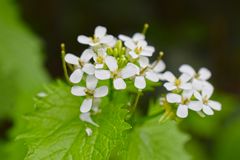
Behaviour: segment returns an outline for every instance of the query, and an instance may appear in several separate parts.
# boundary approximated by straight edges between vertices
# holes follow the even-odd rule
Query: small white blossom
[[[107,35],[107,29],[105,27],[101,26],[97,26],[95,29],[93,37],[90,37],[83,35],[78,36],[78,42],[82,44],[86,44],[90,46],[94,46],[103,45],[112,46],[114,45],[116,41],[114,37],[111,35]]]
[[[123,42],[130,41],[131,41],[135,43],[135,44],[139,42],[140,41],[146,40],[145,39],[145,35],[141,33],[136,33],[132,36],[134,37],[131,37],[124,35],[121,34],[118,36],[120,40],[125,41]]]
[[[100,69],[104,67],[105,61],[106,56],[107,58],[107,54],[105,49],[98,49],[97,54],[96,53],[93,57],[95,63],[95,67],[96,69]]]
[[[88,113],[81,113],[79,117],[82,121],[89,123],[97,127],[99,127],[99,125],[93,121],[91,117],[90,112],[86,112]]]
[[[95,68],[94,65],[89,62],[92,57],[94,56],[94,52],[90,49],[86,49],[82,54],[80,57],[78,57],[70,53],[66,54],[65,59],[66,62],[70,64],[74,65],[75,69],[71,75],[70,76],[70,81],[73,83],[79,83],[81,80],[84,72],[90,75],[93,75],[94,73]]]
[[[206,68],[200,68],[200,69],[196,74],[195,70],[189,65],[185,64],[180,66],[179,70],[181,73],[188,74],[190,77],[191,75],[192,81],[193,89],[197,90],[201,90],[204,86],[205,82],[211,77],[211,72]]]
[[[188,115],[188,109],[190,109],[197,112],[201,110],[202,109],[198,102],[196,101],[191,101],[192,93],[191,91],[186,91],[185,89],[181,95],[173,93],[168,93],[166,97],[167,101],[170,103],[177,103],[178,105],[178,106],[177,110],[176,115],[181,118],[186,118]]]
[[[141,56],[151,57],[153,54],[155,50],[155,48],[151,46],[148,46],[146,41],[142,40],[143,41],[140,41],[136,43],[135,43],[132,41],[127,41],[124,43],[125,45],[129,50],[129,52],[128,52],[130,56],[134,59],[139,58]]]
[[[76,96],[84,96],[86,97],[82,103],[81,108],[80,106],[80,111],[83,113],[89,112],[90,111],[93,104],[94,99],[97,98],[103,97],[107,95],[108,93],[108,88],[107,86],[103,86],[96,88],[98,80],[93,76],[92,75],[88,75],[86,81],[86,87],[77,86],[73,86],[71,90],[71,93]]]
[[[159,72],[163,71],[165,67],[162,63],[163,62],[155,62],[155,64],[151,65],[149,63],[149,59],[146,57],[140,57],[138,62],[139,62],[140,67],[138,73],[135,77],[134,84],[136,88],[140,89],[144,89],[146,87],[146,83],[145,78],[153,82],[158,82],[159,80]]]
[[[92,134],[92,129],[87,127],[85,130],[86,134],[89,136],[93,135]]]
[[[128,63],[123,69],[119,69],[118,66],[116,58],[111,56],[107,56],[105,60],[105,62],[109,70],[97,70],[95,71],[95,75],[98,79],[103,80],[104,80],[108,79],[113,78],[113,84],[115,89],[119,90],[124,89],[126,88],[126,84],[124,80],[125,79],[129,78],[137,74],[138,72],[138,67],[135,65],[131,63]]]
[[[178,78],[177,78],[170,72],[168,71],[163,74],[164,79],[168,81],[169,82],[164,83],[164,87],[169,91],[178,90],[182,89],[183,90],[191,90],[192,88],[192,84],[188,82],[191,78],[188,74],[183,74]]]
[[[201,93],[197,92],[194,92],[194,95],[198,101],[195,103],[198,103],[199,107],[200,105],[203,111],[206,115],[213,115],[214,113],[213,109],[214,110],[220,111],[221,109],[221,105],[220,103],[216,101],[210,100],[211,95],[212,97],[213,90],[214,89],[210,88],[206,87],[208,88],[204,88]]]
[[[47,93],[45,92],[41,92],[37,93],[37,96],[41,98],[43,98],[47,96]]]

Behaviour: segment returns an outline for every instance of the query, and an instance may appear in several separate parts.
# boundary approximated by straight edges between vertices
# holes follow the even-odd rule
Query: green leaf
[[[1,8],[0,13],[0,65],[1,63],[0,72],[0,82],[1,80],[0,89],[0,118],[11,117],[18,119],[21,114],[29,111],[32,105],[31,98],[39,89],[43,83],[47,81],[47,76],[43,68],[42,63],[43,58],[40,51],[41,44],[39,40],[31,33],[21,21],[20,17],[19,19],[18,9],[13,1],[9,0],[1,0],[0,3]],[[13,112],[13,109],[18,105],[19,108]]]
[[[99,124],[99,128],[81,121],[79,118],[80,113],[79,108],[83,99],[70,94],[70,87],[60,82],[58,84],[47,88],[47,97],[41,99],[37,99],[36,104],[36,109],[34,113],[26,117],[29,123],[29,131],[18,138],[24,138],[29,147],[28,153],[25,159],[28,160],[46,160],[50,159],[55,160],[65,160],[73,159],[84,160],[93,159],[104,160],[108,159],[113,149],[120,146],[122,142],[123,132],[124,131],[130,128],[129,124],[124,121],[124,119],[127,113],[127,110],[122,108],[128,99],[128,95],[121,92],[115,92],[113,96],[113,101],[110,102],[106,96],[101,103],[101,113],[93,116],[94,121]],[[91,136],[87,136],[85,131],[86,127],[91,128],[93,132]]]
[[[14,160],[23,159],[26,152],[26,148],[21,141],[16,142],[15,138],[21,131],[25,129],[25,123],[21,118],[23,114],[33,110],[33,96],[42,88],[42,84],[48,82],[48,77],[43,67],[43,58],[41,50],[41,43],[38,38],[34,35],[32,33],[22,21],[15,1],[9,0],[1,0],[0,3],[1,8],[0,13],[0,65],[1,63],[0,72],[0,120],[7,119],[13,122],[13,127],[9,132],[7,139],[3,139],[6,137],[0,137],[3,141],[0,147],[1,151],[0,156],[7,160]]]
[[[240,139],[240,119],[239,117],[235,117],[237,118],[232,119],[230,125],[229,123],[227,127],[226,123],[223,129],[222,129],[216,137],[216,147],[212,148],[214,149],[214,155],[216,160],[225,160],[227,159],[232,160],[236,160],[240,159],[239,149]]]
[[[167,121],[167,122],[162,124],[158,123],[159,116],[158,118],[153,119],[146,122],[140,126],[136,126],[129,134],[128,139],[128,146],[126,149],[124,160],[147,160],[145,159],[154,160],[186,160],[190,158],[183,148],[189,137],[179,131],[177,127],[175,122],[171,121]]]

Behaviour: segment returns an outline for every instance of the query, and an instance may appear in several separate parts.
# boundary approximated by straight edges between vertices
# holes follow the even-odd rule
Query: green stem
[[[138,123],[142,123],[146,121],[154,118],[162,114],[163,112],[164,114],[164,110],[163,110],[159,112],[151,115],[149,116],[144,117],[139,120]]]
[[[149,27],[149,24],[145,23],[143,28],[142,33],[144,35],[146,35],[146,33]]]
[[[65,78],[67,82],[67,83],[71,84],[70,80],[69,79],[67,68],[64,58],[65,58],[65,53],[66,55],[65,48],[65,44],[63,43],[61,43],[61,51],[62,65],[64,73]]]
[[[131,110],[133,112],[136,110],[138,102],[140,98],[142,91],[138,91],[134,102],[133,106]]]

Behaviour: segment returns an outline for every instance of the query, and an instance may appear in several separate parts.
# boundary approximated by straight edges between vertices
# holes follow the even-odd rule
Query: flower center
[[[136,54],[140,54],[142,52],[143,48],[141,47],[136,47],[134,51],[135,51]]]
[[[96,60],[98,62],[96,63],[103,64],[104,62],[104,57],[102,56],[98,56]]]
[[[89,89],[85,89],[86,96],[89,97],[93,97],[94,91]]]
[[[206,95],[203,99],[203,104],[207,105],[208,103],[208,99]]]
[[[85,62],[84,62],[79,59],[79,64],[82,68],[84,66]]]
[[[112,79],[113,78],[118,78],[119,76],[119,75],[118,71],[115,71],[111,72]]]
[[[189,103],[191,101],[187,98],[183,98],[182,96],[182,102],[181,103],[185,105]]]
[[[175,82],[175,84],[178,88],[181,84],[181,80],[180,79],[176,79]]]
[[[97,43],[101,40],[99,38],[94,35],[95,36],[91,37],[92,42],[95,43]]]

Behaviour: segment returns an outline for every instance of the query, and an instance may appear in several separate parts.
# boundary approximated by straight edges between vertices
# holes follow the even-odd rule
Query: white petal
[[[202,93],[203,97],[207,97],[208,99],[212,96],[214,89],[213,87],[209,85],[210,86],[204,87],[203,86]]]
[[[190,101],[188,105],[189,109],[190,109],[194,111],[200,111],[201,110],[203,105],[202,104],[200,101],[191,101],[191,103]]]
[[[186,99],[190,99],[192,96],[194,92],[193,90],[185,90],[182,92],[182,96]]]
[[[96,78],[100,79],[101,80],[105,80],[110,78],[110,71],[108,70],[95,70],[95,74]]]
[[[126,84],[122,78],[118,78],[113,80],[114,88],[118,90],[125,89],[126,88]]]
[[[137,47],[136,46],[132,41],[127,41],[124,43],[126,47],[132,50],[133,50]]]
[[[88,49],[84,50],[84,51],[81,56],[80,58],[81,60],[82,61],[86,63],[87,62],[92,58],[93,58],[93,57],[95,54],[92,49]]]
[[[138,58],[140,56],[133,51],[129,51],[131,52],[128,52],[130,56],[134,59]]]
[[[203,81],[202,93],[203,95],[208,97],[209,98],[212,96],[214,89],[213,85],[206,81]]]
[[[146,47],[147,49],[147,42],[144,40],[139,41],[137,43],[137,47],[141,47],[145,49]]]
[[[180,103],[182,99],[182,97],[180,95],[172,93],[168,93],[166,97],[168,102],[171,103]]]
[[[74,70],[72,74],[70,76],[70,81],[73,83],[79,83],[81,80],[83,75],[83,71],[81,69],[77,69],[75,70]]]
[[[164,71],[166,67],[165,63],[161,60],[157,62],[154,62],[158,64],[154,64],[153,62],[153,66],[155,66],[153,69],[154,71],[159,73],[160,72]]]
[[[183,83],[189,81],[191,78],[191,76],[187,74],[183,74],[179,77],[179,81],[180,79],[182,83],[183,81]]]
[[[152,71],[149,71],[144,74],[146,74],[146,78],[151,81],[156,82],[160,81],[159,80],[159,75]]]
[[[92,41],[91,40],[89,37],[82,35],[80,35],[80,37],[79,35],[77,39],[79,43],[84,44],[88,44]]]
[[[185,64],[184,64],[180,66],[179,71],[182,73],[188,74],[189,76],[194,77],[196,73],[194,69],[189,65]]]
[[[116,57],[108,56],[105,58],[105,62],[109,69],[109,70],[113,72],[117,70],[118,68],[117,60],[114,58]]]
[[[85,96],[86,95],[85,90],[87,88],[78,86],[73,86],[71,89],[71,93],[76,96]]]
[[[139,61],[138,61],[141,68],[144,68],[148,66],[149,64],[149,59],[146,57],[140,56]]]
[[[91,98],[87,98],[83,100],[85,101],[82,102],[81,108],[80,106],[80,111],[83,113],[89,112],[92,106],[92,99]]]
[[[128,63],[121,71],[120,73],[122,78],[124,79],[129,78],[139,73],[140,72],[138,67],[134,64],[132,63]]]
[[[173,83],[167,82],[166,84],[165,82],[163,86],[169,91],[171,91],[177,89],[177,88]]]
[[[199,79],[204,80],[208,80],[211,76],[211,72],[206,68],[201,68],[198,73],[199,75]]]
[[[208,115],[213,115],[214,113],[212,109],[208,106],[207,105],[203,105],[203,112]]]
[[[147,46],[143,49],[146,51],[151,52],[153,53],[155,50],[156,49],[152,46]]]
[[[181,103],[178,107],[177,112],[177,116],[181,118],[186,118],[188,115],[188,107],[185,105],[181,105]]]
[[[170,81],[168,82],[173,82],[177,79],[176,78],[171,72],[167,71],[163,74],[165,80]]]
[[[178,87],[185,90],[191,90],[192,88],[192,84],[190,83],[180,83],[182,84]]]
[[[115,43],[115,40],[113,36],[109,35],[102,37],[100,41],[100,42],[104,44],[109,44],[107,45],[112,46],[112,43]]]
[[[150,57],[153,55],[153,52],[149,51],[144,49],[140,54],[141,56],[145,56]]]
[[[95,64],[95,68],[98,69],[102,69],[104,66],[104,64]]]
[[[145,36],[143,34],[139,33],[135,33],[133,36],[133,41],[137,42],[138,41],[144,40],[145,38]]]
[[[136,76],[134,83],[135,87],[139,89],[144,89],[146,86],[146,82],[144,77],[142,76]]]
[[[193,79],[192,83],[193,89],[198,90],[198,91],[203,89],[203,81],[202,80],[194,79]]]
[[[93,90],[96,88],[98,81],[96,77],[92,75],[88,75],[86,79],[86,85],[88,89]]]
[[[118,37],[120,40],[125,41],[131,41],[131,38],[125,35],[120,34]]]
[[[82,69],[84,72],[90,75],[93,75],[95,71],[95,66],[93,64],[89,63],[88,63],[84,65]]]
[[[101,26],[97,26],[95,29],[94,34],[96,37],[100,38],[104,36],[105,34],[106,36],[107,29],[105,27]]]
[[[194,94],[195,98],[199,100],[200,101],[202,101],[203,98],[201,94],[200,93],[196,91],[195,93],[194,91]]]
[[[108,87],[106,86],[102,86],[98,88],[97,87],[94,93],[94,97],[96,97],[97,98],[106,96],[108,93]]]
[[[92,129],[87,127],[85,130],[86,134],[89,136],[91,136],[93,131],[92,130]]]
[[[99,127],[99,125],[93,121],[91,117],[89,112],[85,113],[81,113],[79,118],[83,121],[91,124],[97,127]]]
[[[221,104],[219,102],[215,101],[209,100],[208,105],[215,110],[220,111],[221,109]]]
[[[69,53],[65,55],[65,58],[64,58],[67,63],[75,65],[79,65],[79,57],[76,56],[70,53]]]

